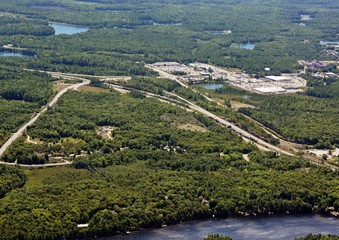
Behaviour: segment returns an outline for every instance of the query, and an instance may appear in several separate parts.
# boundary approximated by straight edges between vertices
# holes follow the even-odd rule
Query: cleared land
[[[245,90],[262,94],[283,94],[294,93],[303,91],[306,86],[306,80],[300,77],[296,74],[284,74],[281,76],[267,76],[263,78],[252,78],[249,74],[238,72],[230,71],[208,64],[196,62],[186,65],[175,62],[160,62],[149,65],[150,68],[159,72],[164,72],[172,76],[171,79],[185,83],[200,83],[211,79],[216,80],[222,79],[225,83]],[[169,78],[164,73],[163,76]]]
[[[101,88],[89,86],[83,86],[79,88],[79,90],[89,92],[97,93],[106,92],[110,92],[108,91],[110,90]]]
[[[232,109],[236,110],[236,111],[240,109],[241,108],[256,108],[255,106],[248,104],[242,103],[238,101],[231,100],[230,102],[231,104]]]
[[[193,131],[207,132],[208,131],[207,128],[194,124],[190,124],[188,123],[186,124],[178,125],[177,127],[180,129],[188,130]]]

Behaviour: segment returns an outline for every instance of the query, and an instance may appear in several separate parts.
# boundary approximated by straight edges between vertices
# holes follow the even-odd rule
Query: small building
[[[207,79],[212,75],[208,72],[201,72],[200,75],[205,79]]]
[[[163,150],[170,151],[170,147],[171,146],[167,145],[163,148]]]

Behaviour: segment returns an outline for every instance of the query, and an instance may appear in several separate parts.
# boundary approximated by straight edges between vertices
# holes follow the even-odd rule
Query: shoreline
[[[125,232],[117,234],[107,235],[99,235],[83,238],[86,240],[92,240],[97,239],[101,240],[118,239],[124,239],[128,236],[143,234],[146,234],[150,232],[156,231],[156,232],[166,228],[174,228],[181,227],[185,225],[191,225],[203,223],[216,222],[232,220],[263,220],[271,218],[272,219],[288,218],[288,217],[292,218],[305,217],[318,217],[326,219],[339,219],[339,217],[328,214],[306,213],[295,213],[291,214],[287,213],[276,213],[278,214],[271,213],[273,214],[268,214],[246,215],[248,216],[242,215],[232,215],[225,217],[214,217],[198,218],[174,224],[168,225],[162,225],[161,227],[141,228],[137,230],[129,230]],[[133,237],[138,237],[137,235]],[[338,233],[339,235],[339,230]]]

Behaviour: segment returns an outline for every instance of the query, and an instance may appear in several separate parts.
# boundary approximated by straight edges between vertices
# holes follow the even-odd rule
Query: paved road
[[[42,113],[44,113],[48,108],[49,107],[53,106],[59,99],[59,98],[69,90],[76,90],[80,87],[86,85],[90,83],[90,80],[84,79],[79,79],[83,81],[82,83],[75,84],[68,87],[62,90],[50,101],[46,107],[45,107],[25,124],[22,126],[1,146],[0,151],[0,157],[3,155],[7,148],[25,132],[28,126],[30,126],[35,123]],[[13,163],[9,163],[0,161],[0,164],[15,165],[19,165],[21,164]],[[52,164],[55,165],[61,165],[59,164]],[[63,163],[64,166],[67,163]],[[21,165],[24,166],[26,165]]]
[[[204,109],[174,94],[176,96],[180,98],[190,104],[191,108],[209,117],[214,119],[225,126],[233,128],[233,130],[240,134],[244,138],[245,142],[249,140],[255,142],[260,149],[265,151],[270,150],[276,151],[282,153],[289,155],[295,155],[291,152],[289,152],[282,149],[266,142],[259,138],[253,135],[238,127],[234,124],[216,116],[217,115],[212,116],[210,112],[208,112]],[[217,105],[225,108],[225,105],[213,99],[197,90],[192,88],[188,85],[181,81],[180,81],[179,77],[159,69],[151,65],[147,65],[145,66],[154,71],[158,72],[160,77],[169,79],[173,80],[177,82],[182,86],[186,88],[190,88],[194,92],[202,95],[207,101],[216,103]],[[269,132],[273,137],[282,141],[287,142],[279,137],[270,132]],[[256,121],[257,123],[261,125],[264,130],[266,129],[261,123]]]
[[[290,152],[284,150],[276,146],[266,142],[252,134],[240,128],[234,124],[210,112],[178,95],[173,93],[165,92],[167,95],[171,95],[176,97],[185,103],[189,107],[180,106],[181,102],[168,97],[156,94],[138,90],[146,95],[146,96],[155,98],[164,102],[170,103],[185,109],[198,112],[214,120],[220,124],[227,127],[235,132],[242,137],[245,141],[249,142],[250,141],[257,145],[261,149],[267,151],[273,151],[278,153],[285,154],[290,156],[294,156],[294,154]],[[60,77],[68,79],[78,79],[83,81],[82,83],[76,84],[68,87],[59,92],[49,104],[48,106],[54,105],[62,95],[66,92],[71,89],[75,90],[82,86],[87,84],[90,82],[88,79],[82,78],[78,75],[72,74],[57,73],[49,72],[53,77]],[[21,135],[28,126],[34,123],[41,114],[47,110],[47,106],[26,124],[17,131],[0,149],[0,157],[7,147],[16,139]],[[189,89],[189,86],[181,82],[176,76],[172,75],[160,70],[151,68],[159,73],[161,77],[168,78],[177,82],[182,86]],[[36,167],[66,165],[71,164],[69,161],[64,163],[55,164],[37,165],[21,165],[27,167]],[[115,88],[122,90],[132,90],[132,88],[124,87],[114,84],[110,84]],[[207,100],[215,102],[213,99],[211,99],[204,95]],[[333,169],[338,169],[331,165],[325,164]],[[15,165],[15,163],[8,163],[0,162],[4,164]],[[311,161],[320,166],[319,162]]]
[[[177,76],[173,75],[161,70],[154,67],[148,64],[145,65],[145,66],[150,69],[156,72],[158,72],[160,77],[163,78],[164,78],[176,81],[179,84],[183,87],[188,88],[189,88],[189,86],[185,84],[181,81],[179,80]]]
[[[230,122],[214,114],[195,104],[177,95],[172,93],[168,93],[168,94],[173,95],[180,99],[188,104],[191,109],[217,121],[218,123],[223,125],[234,131],[239,134],[239,135],[248,139],[255,143],[256,143],[272,151],[285,154],[288,155],[293,156],[295,155],[291,153],[281,149],[280,148],[276,146],[266,142],[252,134],[240,128],[233,123]]]
[[[234,124],[208,111],[185,99],[173,93],[165,92],[167,95],[171,95],[176,97],[181,100],[192,110],[200,113],[214,120],[220,124],[232,130],[242,137],[244,141],[253,143],[260,149],[264,151],[272,151],[277,153],[292,156],[296,156],[292,153],[284,150],[276,146],[266,142],[259,138],[251,134],[240,128]],[[179,104],[181,103],[171,98],[156,94],[134,89],[145,94],[147,96],[155,98],[161,101],[171,102],[173,104],[184,109],[188,110],[189,109]],[[339,168],[333,165],[312,159],[308,158],[313,164],[320,166],[326,166],[334,170],[338,170]],[[123,87],[118,85],[112,84],[117,87],[122,88],[128,90],[132,90],[132,88]]]
[[[266,142],[252,134],[240,128],[233,123],[226,120],[210,112],[183,98],[178,95],[173,93],[165,92],[166,94],[171,95],[176,97],[185,103],[189,108],[183,106],[177,101],[171,98],[143,91],[138,90],[146,95],[146,96],[155,98],[164,102],[170,103],[185,109],[188,110],[192,110],[200,113],[216,121],[220,124],[227,127],[235,132],[242,137],[245,141],[249,142],[253,142],[260,149],[266,151],[273,151],[281,154],[285,154],[291,156],[296,156],[291,152],[287,151],[276,146]],[[161,70],[154,68],[149,65],[145,66],[159,73],[160,77],[167,78],[178,82],[181,86],[186,88],[190,88],[188,85],[180,81],[177,76],[173,75]],[[338,169],[338,167],[331,165],[327,163],[321,163],[312,159],[308,159],[315,164],[321,166],[327,166],[333,169]],[[219,105],[223,105],[203,94],[206,100],[213,102],[215,102]],[[117,88],[128,90],[132,90],[134,88],[128,88],[113,84]],[[61,77],[74,77],[74,75],[65,74],[61,74]],[[201,94],[198,90],[192,89],[194,91]]]
[[[189,105],[191,109],[200,113],[213,119],[219,123],[227,127],[232,129],[241,136],[244,140],[248,142],[250,141],[257,145],[259,149],[266,151],[273,151],[279,153],[285,154],[291,156],[295,156],[294,152],[287,151],[281,148],[266,142],[261,139],[242,129],[238,127],[234,124],[213,114],[202,108],[175,94],[172,94],[184,101]],[[177,82],[182,86],[189,89],[189,86],[179,80],[177,76],[173,75],[149,65],[145,66],[159,73],[159,77],[167,78],[173,80]],[[325,166],[329,167],[334,170],[338,170],[339,167],[335,166],[331,164],[314,159],[308,156],[305,157],[316,165],[321,166]],[[225,107],[224,105],[216,101],[201,93],[195,89],[192,89],[194,92],[199,93],[207,100],[211,102],[215,102],[217,105]],[[290,143],[286,141],[275,135],[273,136],[283,142]]]

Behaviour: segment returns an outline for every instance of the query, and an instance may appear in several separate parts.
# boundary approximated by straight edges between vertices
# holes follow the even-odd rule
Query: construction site
[[[212,80],[222,80],[229,85],[249,91],[261,94],[284,94],[300,92],[304,90],[306,86],[306,80],[298,76],[298,74],[284,74],[280,76],[268,76],[261,78],[253,78],[248,74],[240,72],[229,71],[209,64],[201,63],[191,63],[187,65],[174,62],[160,62],[152,64],[152,68],[160,70],[176,76],[182,82],[191,84],[200,83]]]

